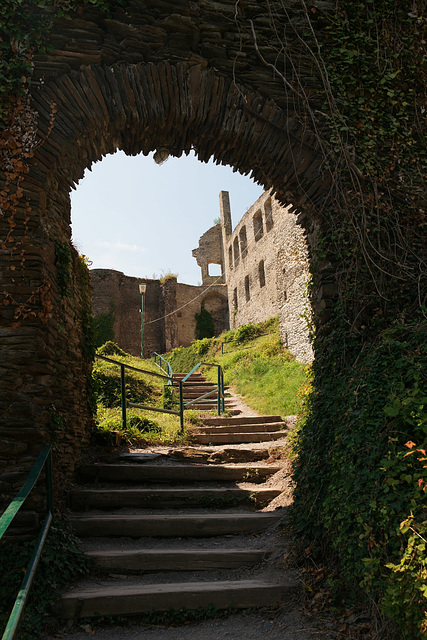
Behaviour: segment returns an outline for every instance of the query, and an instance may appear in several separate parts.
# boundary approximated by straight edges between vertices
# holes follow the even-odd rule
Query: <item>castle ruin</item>
[[[229,193],[222,191],[220,195],[221,223],[213,226],[200,237],[198,246],[192,253],[201,269],[202,284],[197,286],[178,283],[176,277],[169,276],[161,280],[130,277],[118,271],[106,269],[91,269],[94,316],[99,319],[110,317],[111,323],[111,339],[130,354],[149,357],[155,352],[163,353],[179,346],[189,346],[195,336],[196,321],[195,316],[204,307],[213,317],[215,336],[229,328],[237,328],[243,324],[260,322],[274,316],[279,316],[279,329],[282,342],[299,361],[312,362],[313,356],[308,333],[309,305],[306,293],[309,278],[307,246],[303,231],[289,207],[283,207],[269,192],[265,192],[248,210],[233,230]],[[141,297],[138,284],[146,284],[143,305],[143,347],[141,343]],[[211,264],[219,265],[222,273],[218,276],[210,275]]]

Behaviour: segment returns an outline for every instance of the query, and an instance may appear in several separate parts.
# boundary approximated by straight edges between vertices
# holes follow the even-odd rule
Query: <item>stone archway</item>
[[[258,58],[252,43],[235,43],[236,30],[233,20],[215,7],[199,9],[195,3],[180,1],[171,15],[168,3],[161,9],[143,7],[135,0],[111,19],[89,8],[81,15],[55,20],[50,36],[51,52],[36,55],[30,94],[37,134],[13,220],[13,241],[18,248],[3,254],[0,280],[4,293],[2,323],[2,360],[11,364],[4,373],[6,394],[0,419],[6,460],[3,471],[24,460],[23,473],[42,442],[50,439],[52,424],[63,429],[57,451],[57,470],[65,477],[71,473],[81,447],[87,440],[90,421],[90,392],[87,381],[90,364],[89,288],[85,271],[70,242],[70,192],[88,166],[119,148],[131,155],[158,150],[177,156],[194,149],[200,161],[215,160],[251,176],[274,192],[283,204],[297,203],[312,214],[324,200],[330,183],[314,137],[291,109],[280,82]],[[263,12],[256,10],[252,19],[264,41],[268,36],[263,21]],[[218,34],[238,55],[230,66],[229,53],[213,43]],[[316,220],[313,216],[306,219],[308,233],[313,239]],[[4,219],[5,235],[10,231]]]

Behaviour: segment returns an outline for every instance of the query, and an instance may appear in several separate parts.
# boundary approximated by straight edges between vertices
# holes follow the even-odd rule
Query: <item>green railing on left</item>
[[[127,421],[126,413],[127,407],[137,408],[150,411],[175,415],[180,418],[180,428],[182,433],[184,429],[184,408],[182,386],[181,380],[177,383],[173,380],[172,376],[167,376],[151,371],[144,370],[101,355],[95,354],[95,357],[116,365],[120,367],[120,385],[121,399],[122,421],[122,426],[125,431],[126,427]],[[179,411],[135,403],[127,402],[126,398],[125,375],[125,370],[128,369],[166,380],[168,380],[168,384],[172,384],[179,387]]]
[[[51,445],[46,445],[42,450],[33,466],[27,479],[21,489],[0,518],[0,540],[10,525],[36,483],[44,466],[45,468],[47,504],[48,512],[40,531],[32,557],[28,566],[18,594],[1,640],[12,640],[18,628],[42,551],[53,517],[52,465],[51,460]]]

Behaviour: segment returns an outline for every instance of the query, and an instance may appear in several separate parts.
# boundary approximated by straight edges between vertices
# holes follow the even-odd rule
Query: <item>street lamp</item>
[[[147,285],[145,284],[139,284],[139,292],[141,295],[141,358],[143,358],[143,328],[144,320],[143,322],[144,306],[144,294],[146,293],[146,289]]]

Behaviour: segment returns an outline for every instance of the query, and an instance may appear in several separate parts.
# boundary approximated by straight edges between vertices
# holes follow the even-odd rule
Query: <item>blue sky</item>
[[[219,191],[230,191],[233,226],[237,224],[245,212],[263,192],[262,187],[228,167],[198,161],[194,154],[179,159],[171,157],[162,165],[156,165],[151,156],[128,157],[121,151],[94,164],[71,194],[73,241],[78,250],[93,262],[92,268],[105,268],[116,269],[130,276],[153,278],[168,272],[178,273],[178,281],[197,285],[201,279],[200,269],[191,254],[192,249],[197,247],[199,237],[214,224],[214,220],[219,217]]]

